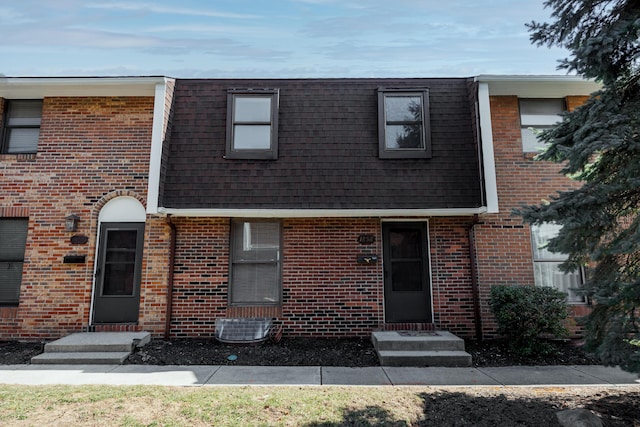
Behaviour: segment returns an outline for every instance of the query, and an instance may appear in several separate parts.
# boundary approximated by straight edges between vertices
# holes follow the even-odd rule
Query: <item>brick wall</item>
[[[379,219],[300,219],[284,221],[283,232],[283,317],[286,331],[293,335],[323,335],[328,336],[351,335],[367,335],[372,330],[382,325],[383,311],[382,262],[371,265],[357,263],[357,256],[363,254],[375,254],[382,260],[380,228]],[[359,234],[371,234],[377,237],[374,245],[360,245],[358,241]]]
[[[0,215],[29,217],[29,226],[19,307],[0,310],[0,338],[40,339],[59,336],[88,327],[99,208],[113,196],[124,195],[135,197],[144,204],[146,199],[154,101],[152,97],[125,97],[113,98],[91,97],[44,98],[41,128],[37,154],[29,156],[0,154]],[[148,261],[147,256],[159,251],[162,257],[165,246],[157,243],[166,240],[167,226],[150,221],[146,229],[146,239],[155,249],[147,248],[143,268],[142,301],[140,328],[160,330],[164,294],[159,291],[166,271],[157,260]],[[78,231],[72,233],[64,231],[64,218],[72,212],[80,217]],[[86,264],[63,264],[63,257],[70,254],[86,255]],[[69,238],[76,234],[86,235],[89,239],[87,244],[73,245]]]
[[[229,267],[229,218],[174,218],[177,231],[171,335],[175,337],[213,337],[216,317],[242,317],[259,316],[274,317],[283,327],[284,334],[290,336],[367,336],[371,331],[384,327],[381,225],[379,219],[370,218],[356,219],[282,219],[282,307],[227,307]],[[471,288],[468,235],[469,218],[433,218],[429,224],[430,232],[431,270],[436,325],[470,337],[474,327]],[[379,263],[370,265],[357,263],[358,255],[378,255]],[[357,242],[360,234],[371,234],[377,237],[374,244],[366,245]]]
[[[473,336],[475,329],[471,273],[469,237],[470,218],[449,218],[443,217],[430,220],[429,225],[431,256],[433,304],[434,308],[434,323],[440,328],[465,337]]]
[[[483,330],[488,337],[495,334],[495,325],[487,303],[491,285],[502,284],[533,285],[534,279],[531,240],[529,226],[524,224],[520,217],[512,215],[512,210],[526,204],[537,204],[560,191],[576,188],[579,184],[559,174],[561,166],[555,163],[534,161],[532,153],[523,153],[518,104],[518,98],[514,96],[492,96],[490,99],[499,205],[500,213],[482,216],[480,224],[475,227],[478,274],[482,312]],[[581,96],[566,97],[567,108],[572,109],[584,102],[588,98]],[[584,315],[589,308],[585,306],[572,306],[574,315]]]

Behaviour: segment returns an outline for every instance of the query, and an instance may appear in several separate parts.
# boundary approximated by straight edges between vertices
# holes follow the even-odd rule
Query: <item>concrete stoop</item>
[[[464,351],[464,340],[446,331],[378,331],[372,333],[372,340],[382,366],[399,366],[424,367],[428,366],[447,367],[467,367],[472,365],[472,356]]]
[[[84,333],[76,333],[46,344],[43,353],[30,359],[32,364],[122,364],[136,347],[141,347],[151,341],[151,333],[143,332],[88,332]]]

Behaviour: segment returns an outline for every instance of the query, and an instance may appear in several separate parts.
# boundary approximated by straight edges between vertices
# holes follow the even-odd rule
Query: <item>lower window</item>
[[[276,221],[254,221],[234,220],[231,225],[230,288],[230,305],[280,305],[281,285],[280,244],[281,238],[280,223]]]
[[[0,306],[17,306],[19,302],[20,289],[22,277],[25,250],[28,226],[28,219],[24,218],[10,218],[8,219],[0,219]]]
[[[561,271],[559,267],[568,257],[563,254],[550,252],[546,247],[550,239],[554,238],[558,233],[560,229],[559,225],[551,223],[547,223],[540,225],[532,225],[531,229],[535,282],[536,286],[546,286],[553,287],[568,294],[567,301],[574,304],[581,304],[586,302],[585,297],[577,293],[575,289],[580,288],[583,282],[582,271],[577,271],[569,273]]]

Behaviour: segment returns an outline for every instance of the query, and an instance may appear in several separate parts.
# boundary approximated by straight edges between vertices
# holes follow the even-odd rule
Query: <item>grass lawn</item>
[[[458,388],[402,387],[173,387],[147,386],[123,387],[107,386],[31,386],[3,385],[0,389],[0,426],[257,426],[261,425],[304,426],[380,425],[389,426],[444,425],[554,425],[555,411],[577,405],[603,401],[630,404],[633,411],[640,393],[639,387],[600,389],[596,387],[574,388],[515,388],[493,387]],[[620,407],[615,411],[620,415]]]
[[[391,420],[402,425],[410,424],[417,419],[421,411],[421,400],[415,391],[386,388],[365,388],[361,389],[306,387],[202,387],[194,388],[139,386],[131,387],[96,386],[16,386],[4,385],[0,392],[0,426],[16,425],[79,426],[87,425],[118,426],[211,426],[292,425],[340,425],[350,411],[358,412],[361,420],[369,419],[374,423]],[[393,401],[393,405],[385,403]]]

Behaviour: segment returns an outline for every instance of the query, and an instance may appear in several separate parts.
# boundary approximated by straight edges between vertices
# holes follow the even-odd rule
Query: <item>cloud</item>
[[[84,7],[98,9],[118,10],[127,11],[138,11],[149,12],[159,14],[197,16],[228,18],[241,19],[251,19],[258,18],[258,15],[222,12],[210,10],[185,8],[159,5],[155,3],[144,3],[134,2],[128,3],[120,2],[110,3],[89,3]]]
[[[33,19],[28,17],[27,15],[11,8],[4,7],[0,7],[0,25],[19,25],[34,21]]]

